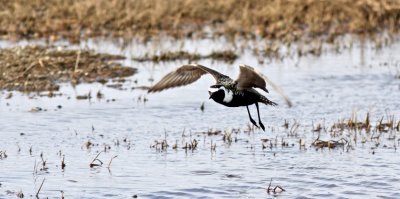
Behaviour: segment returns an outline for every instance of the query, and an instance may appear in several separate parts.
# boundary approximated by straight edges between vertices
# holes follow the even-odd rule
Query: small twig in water
[[[113,159],[119,156],[117,155],[113,157],[112,157],[107,167],[109,170]]]
[[[64,169],[66,165],[64,160],[65,158],[65,157],[64,155],[61,163],[61,168]]]
[[[280,192],[286,191],[286,190],[282,188],[282,187],[278,185],[273,188],[271,188],[272,181],[272,177],[271,179],[268,187],[266,190],[268,194],[272,193],[273,194],[282,193]]]
[[[44,183],[45,179],[46,178],[44,178],[36,194],[36,197],[39,198],[38,196]]]
[[[97,159],[98,157],[101,153],[100,151],[95,157],[90,164],[90,166],[91,168],[95,166],[101,166],[103,163],[101,160]],[[93,163],[97,160],[99,162],[101,163],[99,164]]]
[[[269,185],[267,189],[268,194],[269,193],[272,182],[272,177],[269,184]]]
[[[37,172],[36,165],[36,158],[34,164],[33,172],[34,176]]]

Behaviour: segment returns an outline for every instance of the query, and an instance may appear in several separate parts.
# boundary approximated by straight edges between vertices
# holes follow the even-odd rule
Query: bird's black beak
[[[213,96],[216,95],[217,92],[210,92],[209,90],[209,96],[210,94],[209,99],[213,99]]]

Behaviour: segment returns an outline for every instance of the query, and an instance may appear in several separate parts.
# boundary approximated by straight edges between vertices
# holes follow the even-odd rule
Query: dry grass
[[[7,49],[0,49],[0,89],[17,90],[26,92],[39,91],[55,91],[59,89],[58,82],[70,82],[73,84],[77,84],[81,82],[105,82],[109,78],[124,77],[132,75],[137,71],[133,68],[124,67],[119,63],[111,61],[122,59],[125,57],[115,55],[101,54],[86,50],[68,50],[60,48],[37,46],[26,46]]]
[[[391,32],[396,32],[400,24],[400,0],[337,0],[333,1],[323,0],[222,0],[215,1],[179,0],[81,0],[20,0],[16,1],[0,0],[0,34],[7,38],[36,37],[43,37],[51,39],[68,38],[73,41],[78,41],[83,36],[122,36],[126,37],[139,36],[159,36],[161,31],[169,35],[180,37],[185,36],[191,36],[195,33],[203,33],[204,27],[209,26],[213,27],[214,33],[232,36],[239,35],[253,37],[257,35],[267,38],[290,42],[305,37],[325,37],[328,41],[343,33],[372,33],[384,30]]]
[[[211,53],[206,55],[202,55],[197,53],[190,53],[186,51],[179,51],[173,52],[169,51],[164,53],[162,53],[159,55],[150,55],[146,54],[142,57],[134,57],[133,60],[141,62],[149,61],[156,62],[174,61],[177,60],[188,60],[188,62],[198,61],[202,59],[209,59],[227,62],[228,63],[233,63],[238,57],[238,56],[234,51],[230,50],[225,50],[227,51],[214,51]]]

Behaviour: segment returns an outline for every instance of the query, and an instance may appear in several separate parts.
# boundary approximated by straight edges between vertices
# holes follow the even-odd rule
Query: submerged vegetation
[[[400,142],[398,138],[400,131],[400,120],[397,120],[394,115],[388,115],[382,118],[373,125],[370,121],[370,113],[366,113],[365,120],[361,121],[357,121],[357,113],[354,112],[351,118],[340,120],[327,126],[319,122],[315,127],[313,123],[311,126],[302,124],[296,121],[291,124],[285,119],[283,127],[269,127],[268,131],[277,131],[280,133],[274,135],[268,134],[261,136],[260,140],[255,142],[250,141],[253,133],[257,132],[254,126],[250,124],[243,128],[237,128],[221,130],[212,128],[202,132],[190,132],[190,136],[186,135],[184,130],[180,137],[177,132],[178,137],[168,138],[167,134],[165,131],[163,139],[154,141],[149,148],[154,148],[158,152],[165,152],[170,148],[176,151],[182,149],[186,152],[189,150],[193,151],[197,150],[198,141],[195,139],[191,140],[193,136],[200,140],[204,140],[205,145],[204,150],[209,150],[214,153],[217,147],[243,144],[253,150],[273,151],[279,147],[286,148],[298,148],[301,150],[313,149],[317,150],[326,148],[329,149],[342,149],[347,151],[356,150],[356,145],[371,145],[372,155],[381,143],[384,148],[388,148],[396,150]],[[168,143],[174,143],[171,147]]]
[[[73,41],[79,41],[81,37],[108,36],[120,36],[124,37],[141,36],[147,39],[153,36],[159,36],[161,32],[176,37],[191,37],[196,35],[201,36],[208,32],[206,27],[213,27],[213,34],[229,36],[241,35],[251,39],[257,36],[270,39],[276,39],[286,42],[296,41],[301,38],[319,36],[331,42],[336,36],[348,33],[354,33],[358,34],[379,32],[385,30],[396,33],[400,23],[400,1],[392,0],[342,0],[332,1],[310,0],[298,1],[276,0],[221,0],[217,1],[173,0],[162,1],[152,0],[66,0],[7,1],[1,0],[0,9],[0,35],[6,38],[48,38],[52,40],[67,38]]]
[[[6,153],[6,151],[4,151],[0,150],[0,160],[4,159],[8,157]]]
[[[25,46],[6,49],[0,49],[0,89],[15,90],[26,92],[57,91],[60,86],[56,83],[65,82],[70,82],[73,84],[77,84],[81,82],[106,82],[110,78],[121,78],[133,75],[136,71],[136,69],[123,66],[114,60],[124,59],[124,57],[116,55],[94,53],[93,51],[85,50],[70,50],[59,47]]]

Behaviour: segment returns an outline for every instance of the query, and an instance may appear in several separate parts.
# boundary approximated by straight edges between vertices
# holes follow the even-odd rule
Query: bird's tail
[[[272,101],[265,97],[262,97],[261,99],[261,103],[263,103],[267,105],[275,106],[279,105],[278,104]]]

